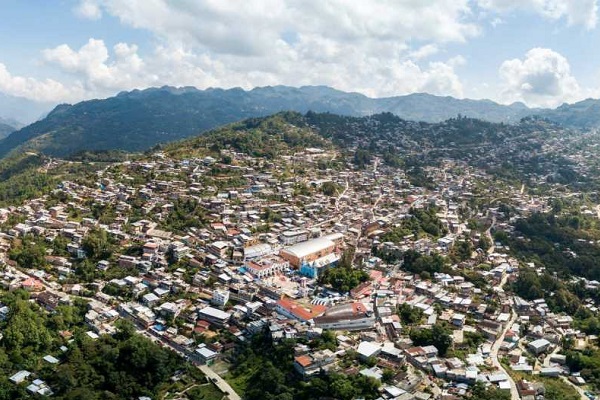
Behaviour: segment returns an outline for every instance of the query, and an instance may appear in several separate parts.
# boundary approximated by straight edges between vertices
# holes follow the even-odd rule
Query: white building
[[[217,289],[213,291],[212,296],[212,301],[211,299],[212,304],[223,307],[229,300],[230,293],[226,290],[219,290]]]

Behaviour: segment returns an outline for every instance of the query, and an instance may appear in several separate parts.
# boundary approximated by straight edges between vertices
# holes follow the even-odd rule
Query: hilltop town
[[[344,149],[310,135],[271,154],[258,154],[227,144],[212,150],[210,135],[204,147],[186,143],[155,150],[143,156],[99,166],[84,178],[65,175],[49,193],[0,209],[2,261],[0,284],[7,293],[22,293],[37,313],[56,316],[75,303],[82,312],[82,323],[58,324],[51,342],[61,344],[28,354],[42,363],[6,372],[11,385],[43,396],[62,393],[47,378],[47,369],[68,361],[69,348],[78,334],[93,342],[117,334],[127,320],[136,332],[198,367],[217,397],[256,398],[252,390],[276,387],[277,378],[303,383],[297,393],[320,393],[315,382],[322,381],[335,398],[420,399],[491,398],[535,399],[592,396],[597,382],[587,382],[585,357],[593,357],[597,344],[598,280],[588,274],[560,280],[543,257],[530,257],[528,245],[537,239],[525,230],[523,221],[533,224],[540,215],[560,216],[569,207],[578,209],[577,225],[595,224],[599,216],[589,197],[583,200],[571,183],[549,178],[565,171],[517,171],[527,175],[527,186],[497,174],[494,164],[508,153],[470,150],[471,156],[461,160],[453,150],[415,168],[391,162],[389,155],[378,152],[393,143],[380,136],[369,155],[360,151],[369,146],[359,140]],[[539,146],[538,158],[545,148],[582,163],[590,154],[564,150],[574,148],[551,127],[544,127],[548,142]],[[0,305],[2,327],[8,330],[16,303]],[[581,287],[580,299],[556,300],[567,289],[559,285]],[[79,162],[54,159],[44,166],[43,174]],[[395,143],[399,158],[417,153],[410,142]],[[287,375],[278,378],[255,368],[267,362]],[[524,159],[522,142],[507,142],[511,156]],[[589,163],[573,172],[585,176],[595,167]],[[588,235],[581,245],[597,247],[597,240]],[[288,362],[278,364],[276,354],[286,351]],[[539,139],[540,132],[529,128],[524,134]],[[198,383],[178,388],[181,397]],[[567,257],[577,258],[577,248],[569,247]],[[347,385],[343,390],[334,385],[336,378]],[[479,166],[483,157],[489,157],[489,164]]]

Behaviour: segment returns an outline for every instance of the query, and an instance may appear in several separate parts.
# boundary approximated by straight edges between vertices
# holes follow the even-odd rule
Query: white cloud
[[[81,90],[76,87],[67,88],[61,83],[51,79],[39,80],[27,77],[15,76],[10,73],[4,64],[0,63],[0,92],[13,96],[21,97],[42,102],[57,102],[81,98],[82,94]]]
[[[515,59],[504,61],[500,67],[499,74],[505,86],[505,90],[502,94],[504,100],[509,102],[518,101],[523,101],[529,105],[545,107],[553,107],[565,102],[570,102],[579,100],[585,95],[576,80],[571,74],[569,62],[564,56],[550,49],[542,48],[535,48],[528,51],[523,60]]]
[[[131,89],[143,85],[147,85],[153,83],[143,73],[144,63],[137,53],[137,46],[124,43],[117,43],[113,49],[113,60],[109,60],[109,51],[103,41],[91,38],[86,44],[76,51],[64,44],[52,49],[47,49],[42,52],[46,61],[57,65],[67,72],[71,73],[82,79],[83,85],[89,93],[101,93],[112,92],[116,90]]]
[[[433,55],[437,54],[439,51],[438,45],[434,44],[427,44],[409,53],[409,58],[418,60],[430,57]]]
[[[94,20],[99,20],[102,16],[102,12],[99,5],[96,1],[92,0],[82,0],[73,10],[78,17]]]
[[[592,29],[596,27],[598,19],[598,0],[478,0],[478,4],[485,9],[492,10],[498,12],[507,12],[515,10],[521,10],[532,11],[552,20],[558,20],[565,17],[569,25],[581,25],[588,29]]]
[[[86,91],[86,97],[109,95],[119,90],[163,84],[251,88],[255,86],[279,84],[297,85],[326,84],[343,90],[360,91],[375,96],[404,94],[416,91],[430,91],[437,94],[462,95],[462,86],[454,70],[464,59],[459,57],[449,61],[425,64],[424,60],[439,52],[439,47],[448,42],[462,42],[479,33],[478,27],[470,21],[469,0],[441,0],[434,2],[410,0],[376,0],[369,2],[350,2],[343,0],[309,0],[300,2],[293,0],[182,0],[175,2],[163,0],[85,0],[86,7],[118,18],[123,24],[150,31],[159,39],[154,54],[139,55],[136,45],[119,44],[110,49],[102,40],[91,39],[78,50],[66,44],[43,51],[44,61],[60,68],[61,72],[72,75]],[[419,48],[413,48],[409,43],[420,43]]]
[[[170,43],[193,45],[208,49],[212,52],[245,55],[268,54],[274,43],[280,40],[283,32],[292,32],[308,36],[317,36],[337,42],[360,44],[367,40],[394,43],[416,40],[443,42],[464,41],[478,32],[477,26],[464,20],[470,13],[469,0],[439,0],[434,2],[409,0],[374,0],[370,2],[338,0],[233,0],[226,1],[210,0],[182,0],[175,2],[164,0],[98,0],[106,11],[130,26],[149,30]]]

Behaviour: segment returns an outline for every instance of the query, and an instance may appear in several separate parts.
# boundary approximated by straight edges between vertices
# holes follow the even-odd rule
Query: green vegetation
[[[471,400],[510,400],[511,396],[509,391],[501,390],[494,385],[491,385],[487,387],[481,382],[477,381],[472,387],[470,396],[468,398]]]
[[[355,287],[369,279],[369,275],[364,271],[357,268],[353,268],[352,263],[354,256],[354,248],[350,248],[345,251],[340,260],[338,266],[326,269],[319,277],[319,284],[324,285],[329,285],[336,290],[343,293],[348,292]]]
[[[450,259],[454,262],[461,262],[470,259],[472,254],[474,250],[471,240],[467,237],[463,237],[458,240],[456,240],[451,249],[449,255]]]
[[[506,368],[512,378],[516,381],[523,380],[538,382],[542,384],[545,388],[544,399],[555,400],[577,400],[581,398],[578,392],[570,385],[560,379],[548,377],[542,377],[513,371],[512,369]]]
[[[424,255],[413,250],[409,250],[403,254],[403,269],[413,273],[420,274],[425,273],[432,274],[436,272],[443,272],[447,271],[446,261],[440,254]]]
[[[427,328],[412,328],[409,335],[414,344],[418,346],[423,346],[432,345],[437,348],[440,356],[444,357],[452,345],[453,341],[450,335],[450,330],[441,324],[434,324],[431,329]]]
[[[596,389],[600,389],[600,350],[589,348],[583,351],[576,351],[572,350],[567,352],[567,364],[572,372],[580,372],[582,377],[590,384],[594,386]]]
[[[558,217],[551,214],[534,214],[530,217],[518,221],[515,226],[517,233],[524,236],[527,240],[512,239],[509,243],[512,250],[523,259],[534,262],[538,265],[543,266],[550,272],[555,272],[562,277],[569,277],[573,275],[585,277],[589,279],[600,279],[600,247],[588,241],[600,240],[600,223],[597,219],[587,218],[580,215],[566,215]]]
[[[319,278],[319,283],[325,285],[331,285],[333,289],[343,293],[348,292],[359,284],[368,280],[369,276],[366,272],[358,269],[338,266],[339,267],[328,268]]]
[[[184,233],[189,228],[195,227],[196,228],[203,227],[207,223],[206,210],[200,205],[198,201],[192,198],[187,198],[185,199],[177,199],[172,203],[174,207],[167,215],[165,219],[161,223],[161,227],[167,231]]]
[[[230,380],[235,389],[244,394],[244,400],[307,400],[328,397],[343,400],[349,400],[359,397],[367,399],[374,399],[378,397],[378,382],[373,379],[360,375],[347,375],[339,373],[320,374],[307,382],[302,381],[293,368],[294,349],[295,341],[291,340],[286,340],[278,344],[273,342],[266,331],[261,334],[255,335],[250,343],[241,345],[231,369]]]
[[[35,374],[36,378],[43,379],[54,391],[53,399],[130,399],[145,395],[154,398],[171,387],[169,380],[177,371],[183,371],[195,380],[204,379],[195,367],[182,363],[177,355],[136,334],[130,323],[123,321],[117,322],[118,330],[114,336],[103,335],[97,340],[90,339],[86,334],[87,328],[83,320],[88,307],[84,301],[78,299],[71,305],[59,305],[56,313],[48,314],[35,304],[28,302],[28,292],[18,291],[2,294],[0,300],[11,309],[8,319],[0,323],[3,337],[0,343],[0,399],[14,399],[29,398],[25,391],[25,385],[16,385],[8,381],[8,377],[20,370],[25,369]],[[49,353],[60,360],[60,364],[52,365],[41,359]],[[58,334],[63,331],[70,331],[74,341],[68,342]],[[66,346],[67,351],[60,351],[59,346]]]
[[[372,155],[370,151],[365,149],[357,149],[354,154],[353,161],[354,164],[360,169],[364,169],[371,162],[372,156]]]
[[[309,347],[314,350],[321,350],[328,349],[332,351],[336,351],[337,349],[338,343],[335,332],[329,330],[325,330],[320,336],[314,339],[309,343]]]
[[[397,308],[397,313],[400,317],[403,324],[408,325],[413,325],[419,323],[423,319],[424,315],[423,311],[419,308],[411,306],[407,303],[401,303]]]
[[[327,196],[334,196],[340,189],[338,185],[337,186],[334,182],[328,181],[322,184],[321,188],[320,188],[322,193]]]
[[[9,255],[9,259],[16,261],[19,266],[23,268],[37,269],[41,269],[43,270],[47,263],[45,262],[46,249],[43,243],[36,241],[31,237],[27,236],[20,240],[16,241],[11,248]]]
[[[172,156],[183,157],[210,154],[218,154],[225,149],[229,149],[256,157],[264,157],[272,159],[281,154],[302,150],[307,147],[315,147],[326,148],[330,147],[329,143],[307,126],[300,114],[289,112],[283,112],[270,117],[249,119],[220,128],[198,137],[167,145],[163,149]]]
[[[413,235],[417,238],[425,236],[429,236],[434,238],[438,238],[448,233],[447,230],[439,219],[436,214],[438,210],[436,207],[428,207],[423,209],[417,208],[411,208],[410,213],[410,217],[404,219],[400,226],[394,228],[384,234],[381,238],[382,241],[387,242],[400,243],[407,235]]]
[[[60,183],[65,178],[77,182],[89,181],[95,172],[104,165],[100,163],[95,164],[76,162],[78,163],[59,161],[52,162],[48,157],[31,153],[24,153],[0,159],[0,206],[19,205],[25,200],[39,197],[50,194]]]

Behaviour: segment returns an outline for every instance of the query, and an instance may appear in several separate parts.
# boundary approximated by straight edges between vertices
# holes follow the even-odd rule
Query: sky
[[[532,107],[554,107],[592,97],[600,97],[600,29],[598,21],[598,0],[26,0],[0,0],[0,94],[25,98],[43,104],[69,102],[108,97],[121,91],[162,85],[251,89],[256,86],[279,85],[327,85],[344,91],[359,92],[372,97],[385,97],[420,92],[462,98],[489,99],[505,104],[520,101]]]

